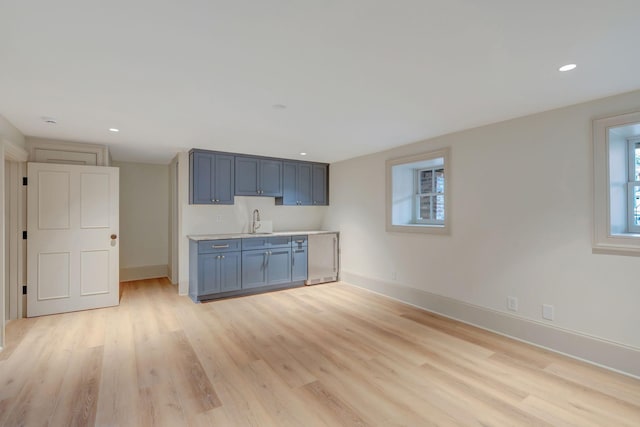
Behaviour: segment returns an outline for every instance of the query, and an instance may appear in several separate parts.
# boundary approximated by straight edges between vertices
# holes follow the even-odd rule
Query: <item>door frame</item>
[[[21,218],[24,213],[23,203],[25,202],[24,193],[21,182],[12,179],[10,182],[10,196],[12,201],[15,200],[17,204],[17,211],[13,209],[17,216],[16,221],[12,221],[13,215],[9,219],[5,218],[5,204],[6,200],[5,187],[5,161],[14,162],[18,163],[18,171],[24,171],[25,164],[28,159],[28,153],[26,149],[15,143],[6,139],[0,139],[0,205],[1,219],[0,230],[0,273],[2,285],[0,295],[0,312],[1,316],[0,337],[0,350],[4,349],[5,343],[5,294],[6,286],[12,285],[5,283],[6,262],[5,258],[6,256],[5,249],[6,239],[12,236],[5,236],[5,221],[10,220],[10,233],[15,236],[20,234]],[[17,263],[14,267],[18,272],[22,271],[24,264],[23,248],[25,247],[23,239],[15,239],[14,242],[19,250],[16,257],[12,257],[10,263]],[[18,289],[15,289],[16,295],[20,295],[20,298],[11,299],[10,304],[16,304],[21,305],[21,293],[17,293]],[[16,312],[21,316],[21,312],[16,306]],[[15,295],[12,291],[11,296]]]

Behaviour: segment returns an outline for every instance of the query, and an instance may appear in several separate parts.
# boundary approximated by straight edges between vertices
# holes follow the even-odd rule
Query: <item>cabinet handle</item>
[[[304,240],[296,240],[295,243],[300,243],[298,244],[304,243]]]
[[[229,248],[229,244],[225,244],[227,245],[213,245],[212,248],[217,249]]]
[[[221,256],[221,259],[225,259],[225,256]]]

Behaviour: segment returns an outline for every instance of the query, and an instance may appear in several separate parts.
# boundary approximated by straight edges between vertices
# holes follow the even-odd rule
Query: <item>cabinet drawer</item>
[[[286,247],[291,245],[291,236],[275,236],[273,237],[264,237],[246,238],[242,239],[242,250],[265,249],[281,247]]]
[[[228,240],[210,240],[202,241],[198,242],[198,253],[213,253],[222,252],[239,251],[241,247],[241,241],[238,239],[230,239]]]
[[[297,235],[291,237],[291,244],[293,248],[296,248],[307,247],[307,243],[308,237],[307,235]]]

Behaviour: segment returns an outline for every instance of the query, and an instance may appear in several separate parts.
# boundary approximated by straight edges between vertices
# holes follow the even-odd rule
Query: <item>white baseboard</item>
[[[168,265],[164,264],[165,265],[152,265],[136,267],[122,268],[120,270],[120,281],[122,282],[155,278],[165,277],[169,277],[168,272]]]
[[[391,283],[342,271],[341,276],[342,281],[374,292],[425,310],[528,343],[630,376],[640,379],[640,349],[539,322],[475,305],[396,283]]]

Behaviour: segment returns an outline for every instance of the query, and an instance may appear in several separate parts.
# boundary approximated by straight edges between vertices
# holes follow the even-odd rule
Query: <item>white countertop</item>
[[[307,230],[305,231],[291,231],[267,233],[242,233],[220,234],[187,235],[189,239],[194,241],[209,240],[235,239],[280,236],[307,235],[321,234],[338,233],[337,231],[308,230]]]

